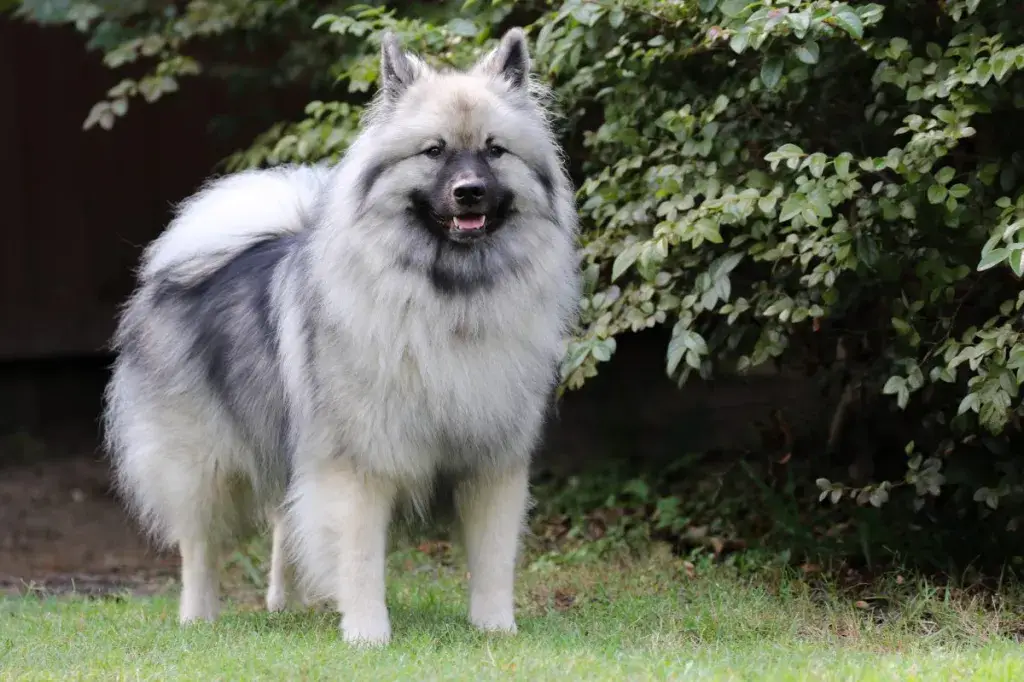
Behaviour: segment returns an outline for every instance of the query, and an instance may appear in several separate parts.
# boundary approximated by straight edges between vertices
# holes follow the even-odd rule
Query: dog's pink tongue
[[[475,230],[483,228],[485,221],[485,216],[481,215],[468,215],[466,216],[458,216],[454,218],[454,222],[457,229],[462,230]]]

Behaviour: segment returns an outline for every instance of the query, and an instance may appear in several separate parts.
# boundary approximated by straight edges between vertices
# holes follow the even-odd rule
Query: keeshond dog
[[[268,521],[274,528],[267,608],[284,608],[293,573],[307,596],[336,603],[346,642],[386,644],[392,633],[385,597],[385,564],[389,523],[397,509],[427,510],[438,480],[449,481],[469,570],[469,620],[483,630],[515,632],[513,593],[515,565],[528,504],[528,467],[550,405],[567,334],[574,323],[579,291],[575,196],[552,131],[544,89],[533,80],[524,31],[512,28],[493,50],[467,71],[439,70],[402,48],[392,33],[382,37],[381,84],[355,140],[337,165],[247,171],[216,179],[180,205],[170,226],[143,252],[136,289],[121,313],[113,346],[118,353],[106,398],[107,443],[121,493],[154,540],[181,552],[180,622],[215,619],[219,611],[218,556],[228,542]]]

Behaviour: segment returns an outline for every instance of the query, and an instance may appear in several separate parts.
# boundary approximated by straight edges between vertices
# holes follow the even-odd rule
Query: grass
[[[523,567],[518,586],[520,634],[513,638],[478,634],[465,622],[465,584],[458,559],[438,558],[414,549],[392,554],[389,593],[395,639],[387,650],[351,650],[337,637],[337,616],[322,611],[265,614],[251,593],[236,592],[218,623],[182,629],[175,623],[175,594],[146,598],[120,596],[96,599],[34,595],[0,600],[0,679],[117,679],[276,680],[337,678],[352,680],[436,679],[621,680],[1024,680],[1024,652],[1014,636],[1022,624],[1014,597],[944,589],[892,575],[868,585],[842,587],[780,569],[741,570],[724,564],[692,564],[656,550],[644,558],[535,561]]]

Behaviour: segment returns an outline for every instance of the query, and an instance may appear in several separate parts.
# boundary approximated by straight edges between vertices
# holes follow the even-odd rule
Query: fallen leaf
[[[554,605],[557,610],[564,611],[570,608],[576,602],[576,594],[571,590],[564,588],[560,588],[555,590],[554,599]]]

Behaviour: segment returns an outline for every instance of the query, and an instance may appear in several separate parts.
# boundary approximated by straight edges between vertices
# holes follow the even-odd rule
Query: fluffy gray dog
[[[469,563],[470,621],[481,629],[514,632],[513,588],[516,557],[528,501],[528,466],[542,427],[578,298],[577,220],[573,195],[544,107],[543,89],[532,82],[524,32],[514,28],[468,72],[438,71],[401,48],[392,34],[382,39],[381,88],[354,142],[338,166],[249,171],[218,179],[184,202],[168,229],[144,251],[137,288],[123,311],[115,341],[119,353],[107,394],[106,431],[120,489],[154,539],[181,551],[180,621],[213,620],[219,611],[218,556],[225,543],[264,519],[275,526],[268,609],[283,609],[292,562],[308,596],[336,602],[345,641],[368,644],[389,642],[391,629],[385,598],[385,557],[389,523],[396,507],[425,511],[439,477],[451,482]]]

